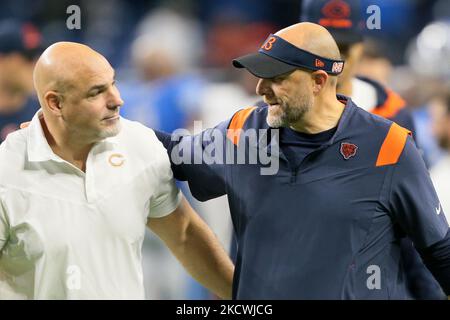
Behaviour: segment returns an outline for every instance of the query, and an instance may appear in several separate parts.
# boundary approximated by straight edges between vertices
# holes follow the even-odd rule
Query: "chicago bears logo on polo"
[[[109,164],[114,167],[119,167],[123,165],[125,161],[125,159],[123,155],[116,153],[115,153],[111,155],[110,156],[108,159]]]
[[[355,156],[358,148],[359,147],[354,144],[345,142],[343,143],[341,143],[340,151],[343,156],[345,160],[348,160],[350,158]]]

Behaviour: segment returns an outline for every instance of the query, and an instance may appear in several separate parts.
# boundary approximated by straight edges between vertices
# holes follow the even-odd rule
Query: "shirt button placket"
[[[87,160],[86,167],[85,181],[86,197],[88,203],[93,203],[95,200],[97,196],[96,195],[95,185],[94,172],[94,164],[91,158],[91,153],[90,153]]]

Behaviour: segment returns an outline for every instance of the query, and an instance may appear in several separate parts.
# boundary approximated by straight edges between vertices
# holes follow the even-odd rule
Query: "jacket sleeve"
[[[225,181],[226,161],[225,157],[226,143],[226,131],[230,121],[225,121],[214,127],[195,135],[173,133],[172,135],[159,131],[155,131],[157,136],[167,150],[174,176],[178,180],[187,181],[192,194],[198,201],[204,201],[221,196],[226,194],[226,185]]]
[[[6,213],[6,209],[4,207],[3,199],[2,192],[3,194],[2,188],[0,185],[0,254],[6,242],[8,237],[8,222]]]
[[[416,248],[422,255],[422,259],[426,255],[425,263],[448,295],[450,291],[450,247],[450,242],[446,240],[448,236],[449,227],[438,198],[423,160],[418,151],[411,137],[408,137],[401,155],[398,162],[393,169],[391,184],[390,199],[390,210],[393,216],[394,221],[397,222],[413,241]]]

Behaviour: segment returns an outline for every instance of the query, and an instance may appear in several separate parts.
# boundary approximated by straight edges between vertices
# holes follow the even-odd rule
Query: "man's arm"
[[[2,198],[2,189],[0,186],[0,255],[1,257],[1,252],[7,240],[8,220],[7,222],[6,212]]]
[[[171,163],[171,166],[175,179],[188,182],[191,193],[198,201],[206,201],[226,194],[226,161],[225,157],[226,139],[226,130],[229,120],[221,123],[214,128],[208,129],[196,135],[172,136],[166,133],[155,130],[155,134],[165,147]]]
[[[448,273],[450,273],[450,268],[449,264],[450,258],[450,229],[446,235],[444,239],[438,242],[427,248],[418,250],[424,262],[433,274],[436,279],[440,282],[442,287],[446,288],[450,287],[450,278]],[[450,300],[450,292],[445,292]]]
[[[148,227],[159,236],[191,275],[208,288],[219,296],[225,298],[230,298],[234,268],[229,258],[212,232],[194,211],[182,196],[174,181],[170,162],[163,147],[160,145],[153,151],[161,153],[161,161],[154,163],[153,170],[158,173],[154,182],[157,187],[149,200],[149,211],[147,222]]]
[[[160,218],[148,218],[148,227],[160,237],[188,272],[200,283],[220,297],[226,299],[231,299],[232,291],[232,283],[234,267],[230,259],[215,236],[202,219],[198,216],[185,199],[183,199],[179,206],[170,214]]]
[[[394,220],[397,222],[413,241],[416,248],[420,253],[425,264],[439,283],[446,294],[450,296],[450,246],[449,227],[424,162],[411,138],[412,137],[408,137],[402,153],[398,162],[393,169],[393,173],[391,182],[390,205]]]

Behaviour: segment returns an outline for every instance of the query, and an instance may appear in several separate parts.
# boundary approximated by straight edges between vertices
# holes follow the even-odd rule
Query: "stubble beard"
[[[297,100],[296,104],[291,104],[281,101],[279,105],[269,106],[268,115],[266,120],[269,126],[275,128],[288,127],[302,119],[307,112],[312,108],[313,102],[311,97],[305,95],[305,96]]]
[[[99,132],[98,138],[100,139],[104,139],[118,135],[120,132],[122,127],[120,119],[118,119],[116,124],[110,126]]]

